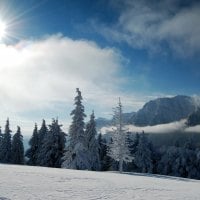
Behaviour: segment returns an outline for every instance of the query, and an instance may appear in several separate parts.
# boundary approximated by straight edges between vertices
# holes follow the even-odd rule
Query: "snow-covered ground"
[[[47,199],[56,200],[95,200],[99,199],[118,200],[186,200],[200,200],[200,181],[195,180],[153,175],[135,174],[121,174],[109,172],[95,172],[48,168],[8,165],[0,165],[0,199],[6,200],[10,199],[15,200],[30,200],[34,199],[49,200]]]

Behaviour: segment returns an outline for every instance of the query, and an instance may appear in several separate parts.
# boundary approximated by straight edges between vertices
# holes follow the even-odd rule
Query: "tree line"
[[[35,124],[34,130],[29,142],[29,148],[24,153],[23,137],[19,126],[12,138],[9,123],[9,118],[6,122],[5,129],[3,133],[0,128],[0,162],[12,164],[25,164],[35,166],[39,166],[85,170],[104,171],[114,170],[147,173],[162,174],[189,178],[200,179],[200,149],[191,137],[182,147],[177,142],[170,146],[155,147],[144,132],[140,133],[131,133],[124,128],[122,116],[123,112],[120,98],[118,105],[114,110],[113,119],[115,129],[108,135],[97,134],[94,111],[91,113],[89,122],[85,123],[86,114],[82,102],[82,96],[80,91],[77,87],[77,95],[74,100],[74,108],[71,113],[72,121],[68,134],[64,133],[61,124],[59,124],[58,119],[53,119],[51,125],[47,125],[44,119],[40,128]]]
[[[0,162],[5,163],[20,164],[24,164],[24,150],[23,141],[23,137],[21,133],[21,130],[19,126],[18,125],[17,130],[12,139],[11,141],[11,132],[9,124],[9,119],[7,119],[4,132],[3,134],[0,128]]]

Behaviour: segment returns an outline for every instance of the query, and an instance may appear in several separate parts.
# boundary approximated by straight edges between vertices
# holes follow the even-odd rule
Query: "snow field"
[[[101,199],[116,200],[191,200],[200,200],[200,181],[196,180],[187,179],[154,175],[136,174],[120,174],[112,172],[98,172],[84,171],[38,167],[10,165],[0,165],[0,200],[76,200],[97,200]]]

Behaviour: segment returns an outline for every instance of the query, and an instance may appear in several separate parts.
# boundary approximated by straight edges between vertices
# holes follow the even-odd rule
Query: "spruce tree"
[[[35,125],[32,136],[29,142],[30,148],[27,150],[25,155],[28,159],[27,164],[30,165],[37,165],[38,153],[38,149],[39,139],[37,125],[36,123]]]
[[[15,164],[24,164],[24,151],[23,140],[23,136],[21,135],[21,131],[19,125],[17,128],[17,132],[14,134],[12,142],[12,163]]]
[[[75,101],[74,106],[75,104],[75,109],[73,110],[72,111],[70,115],[72,116],[72,124],[71,124],[69,132],[71,140],[69,141],[73,144],[76,144],[79,140],[83,142],[87,142],[85,141],[86,139],[84,133],[84,125],[85,127],[84,119],[86,116],[84,112],[84,106],[82,104],[82,97],[81,92],[78,87],[76,90],[77,94],[76,98],[75,96]]]
[[[1,130],[1,126],[0,129],[0,162],[1,162],[3,157],[2,150],[3,139],[3,135]]]
[[[43,119],[41,127],[39,131],[38,132],[38,152],[37,161],[37,165],[38,165],[42,166],[43,160],[44,154],[43,156],[43,151],[45,139],[48,133],[48,128],[47,128],[45,120]]]
[[[197,161],[197,157],[195,143],[193,137],[190,137],[187,142],[186,142],[182,151],[181,152],[181,158],[182,174],[183,177],[192,178],[198,177],[197,176],[197,166],[196,168]]]
[[[173,146],[169,147],[162,147],[161,150],[162,150],[162,154],[161,158],[158,163],[158,172],[165,175],[170,175],[181,176],[181,174],[179,174],[181,171],[181,163],[179,149],[180,148]]]
[[[152,173],[153,169],[153,163],[151,147],[151,143],[149,142],[147,137],[144,132],[143,132],[140,137],[136,152],[135,153],[135,157],[134,161],[137,166],[140,170],[141,172],[146,173]]]
[[[9,125],[9,119],[7,119],[5,127],[5,131],[3,135],[1,150],[1,162],[4,163],[11,163],[11,158],[12,160],[11,153],[11,131]]]
[[[116,161],[119,162],[119,166],[118,168],[121,173],[123,170],[123,164],[124,162],[127,163],[132,161],[133,160],[133,156],[131,156],[130,151],[128,145],[127,134],[124,129],[123,124],[123,120],[122,118],[123,114],[122,109],[122,105],[120,99],[119,100],[118,106],[115,108],[114,112],[114,116],[115,128],[114,133],[112,136],[112,142],[109,147],[108,154],[108,155]]]
[[[3,137],[2,131],[0,126],[0,146],[1,148]]]
[[[200,149],[198,149],[200,148],[196,149],[196,166],[198,171],[196,177],[198,179],[200,179]]]
[[[92,170],[100,170],[100,166],[99,151],[99,147],[98,142],[96,138],[97,133],[96,128],[95,118],[94,111],[93,111],[90,117],[90,121],[88,122],[86,126],[86,130],[85,133],[88,145],[88,151],[91,167]]]
[[[0,148],[2,143],[3,137],[3,133],[2,135],[1,126],[0,129]]]
[[[84,107],[82,104],[82,98],[80,90],[78,88],[76,89],[77,95],[75,98],[75,102],[74,104],[75,106],[74,111],[73,109],[71,113],[72,119],[72,123],[69,129],[69,133],[70,139],[69,144],[66,150],[66,152],[63,158],[64,163],[63,161],[62,167],[64,168],[77,169],[91,169],[90,161],[88,155],[88,151],[87,138],[85,135],[84,128],[85,124],[84,123],[84,119],[86,116],[84,112]]]
[[[135,157],[135,155],[139,142],[140,137],[139,133],[134,134],[130,132],[128,135],[128,145],[130,152],[131,156],[134,157]],[[132,162],[127,163],[126,166],[127,171],[134,171],[138,168],[137,167],[135,163],[134,159],[133,158]]]
[[[58,120],[53,119],[51,125],[49,125],[49,131],[47,135],[45,136],[44,140],[40,154],[41,159],[41,163],[39,163],[43,166],[52,167],[57,167],[55,168],[61,167],[61,159],[63,156],[65,145],[66,140],[65,135],[61,128],[62,125],[59,125]]]
[[[109,144],[108,146],[106,139],[102,137],[102,136],[101,132],[98,137],[98,141],[100,149],[99,148],[99,153],[100,161],[101,171],[108,171],[111,167],[112,163],[111,159],[107,154]]]

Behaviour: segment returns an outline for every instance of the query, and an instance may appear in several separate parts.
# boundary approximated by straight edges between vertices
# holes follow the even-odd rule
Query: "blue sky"
[[[112,113],[112,109],[115,105],[120,95],[125,111],[135,111],[142,107],[146,101],[159,97],[176,95],[180,94],[199,96],[200,74],[200,60],[199,56],[200,50],[200,5],[199,1],[179,0],[169,1],[125,0],[99,0],[95,1],[89,0],[61,0],[57,1],[49,0],[20,0],[1,0],[0,5],[0,19],[7,24],[6,33],[0,42],[1,70],[1,95],[0,100],[2,107],[0,119],[2,127],[5,119],[9,116],[14,125],[18,124],[25,127],[25,131],[30,132],[35,122],[40,123],[43,117],[50,122],[52,117],[59,117],[66,129],[71,120],[69,114],[73,106],[73,99],[75,95],[75,88],[79,87],[83,94],[86,111],[88,116],[94,108],[97,117],[109,117]]]

